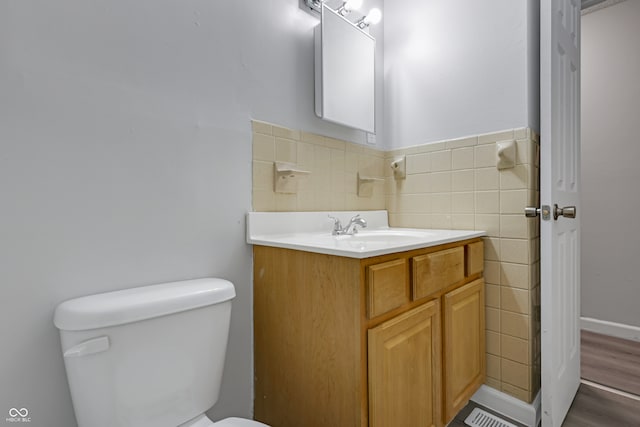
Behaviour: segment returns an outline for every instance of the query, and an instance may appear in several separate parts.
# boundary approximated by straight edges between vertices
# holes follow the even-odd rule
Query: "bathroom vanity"
[[[323,237],[310,234],[310,240],[317,242],[318,248],[283,244],[285,233],[274,233],[271,243],[249,230],[248,241],[254,245],[255,419],[276,427],[339,427],[443,426],[455,416],[485,379],[485,350],[483,256],[482,232],[454,232],[455,237],[437,238],[438,230],[423,230],[427,237],[420,243],[400,244],[403,235],[411,235],[411,230],[387,229],[365,233],[354,239],[344,238],[354,250],[340,252],[338,243],[329,248],[322,248]],[[289,242],[300,238],[301,232],[289,233]],[[375,245],[383,245],[386,236],[387,250],[381,250]],[[374,214],[366,212],[362,216],[368,219]]]

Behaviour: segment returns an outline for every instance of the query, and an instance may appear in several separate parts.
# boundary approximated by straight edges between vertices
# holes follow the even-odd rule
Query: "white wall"
[[[28,407],[34,427],[71,427],[75,424],[56,330],[52,324],[53,308],[64,299],[151,283],[215,275],[233,280],[237,288],[224,383],[213,417],[230,415],[249,416],[252,408],[251,271],[251,248],[244,243],[244,215],[251,207],[251,117],[363,143],[365,134],[322,122],[313,114],[313,27],[318,21],[300,9],[294,0],[248,1],[165,1],[5,0],[0,2],[0,365],[0,414],[6,414],[10,407]],[[379,134],[382,129],[382,81],[378,85]],[[382,28],[372,31],[380,39]],[[383,58],[379,42],[379,68]],[[367,7],[381,1],[367,0]]]
[[[505,0],[478,1],[474,0],[397,0],[385,3],[385,143],[388,148],[399,148],[447,139],[521,127],[539,129],[538,72],[538,30],[539,2],[532,0],[521,1]]]
[[[637,124],[640,112],[640,32],[640,0],[628,0],[583,16],[582,23],[582,240],[581,248],[582,254],[582,316],[640,327],[640,282],[636,268],[640,255],[640,222],[637,215],[640,210],[640,135]]]

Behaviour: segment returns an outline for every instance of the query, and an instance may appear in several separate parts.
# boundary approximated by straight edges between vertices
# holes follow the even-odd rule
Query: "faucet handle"
[[[329,214],[328,213],[328,218],[334,221],[334,226],[333,230],[334,234],[337,232],[342,230],[342,225],[340,219],[337,218]]]

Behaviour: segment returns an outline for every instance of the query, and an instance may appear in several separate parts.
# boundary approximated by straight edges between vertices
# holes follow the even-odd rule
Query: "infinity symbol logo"
[[[16,408],[11,408],[9,411],[9,416],[12,417],[25,417],[28,415],[29,411],[25,408],[18,409]]]

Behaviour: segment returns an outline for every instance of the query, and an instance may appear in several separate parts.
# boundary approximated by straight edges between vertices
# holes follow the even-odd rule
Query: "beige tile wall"
[[[481,136],[441,142],[398,150],[386,153],[386,164],[405,154],[407,163],[407,178],[396,181],[391,170],[386,170],[385,196],[390,225],[398,227],[443,228],[486,230],[485,249],[487,384],[524,401],[531,402],[540,388],[539,264],[539,221],[526,219],[523,212],[525,206],[536,205],[539,198],[539,147],[536,135],[528,129],[515,129]],[[514,169],[496,170],[496,141],[517,140],[517,160]]]
[[[384,181],[373,182],[373,193],[371,197],[357,197],[357,173],[370,177],[384,178],[384,152],[376,150],[357,144],[296,130],[289,129],[257,121],[252,121],[253,137],[253,211],[308,211],[331,210],[373,210],[385,208],[384,189]],[[311,172],[308,176],[302,177],[296,194],[274,193],[274,165],[276,161],[296,164],[297,168]]]
[[[539,198],[539,152],[538,137],[528,129],[516,129],[461,139],[440,142],[388,152],[375,150],[356,144],[254,121],[253,128],[253,210],[259,211],[359,210],[388,209],[390,225],[400,227],[472,229],[486,230],[485,246],[487,385],[530,403],[540,389],[540,334],[539,311],[540,298],[539,251],[539,221],[526,219],[522,212],[526,205],[536,205]],[[273,191],[273,161],[287,161],[312,172],[301,184],[297,194],[278,194]],[[510,139],[517,140],[517,160],[515,168],[498,171],[495,166],[495,142]],[[357,197],[356,172],[386,179],[374,184],[373,196],[368,198]],[[395,180],[390,166],[391,160],[406,154],[407,179]]]

